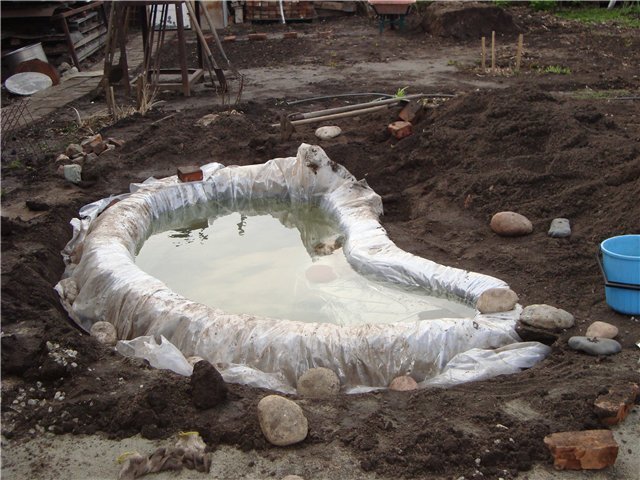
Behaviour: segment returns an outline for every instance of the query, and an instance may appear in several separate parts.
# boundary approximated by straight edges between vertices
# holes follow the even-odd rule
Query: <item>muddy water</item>
[[[473,310],[455,302],[368,279],[360,275],[349,265],[342,251],[342,237],[333,221],[320,208],[312,206],[296,206],[272,203],[230,211],[218,205],[174,213],[171,217],[161,218],[137,255],[136,264],[143,270],[166,283],[171,289],[191,300],[232,313],[242,313],[308,322],[327,322],[345,325],[410,321],[439,318],[473,316]]]

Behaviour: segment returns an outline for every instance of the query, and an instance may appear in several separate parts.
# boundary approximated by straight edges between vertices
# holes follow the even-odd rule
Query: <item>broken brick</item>
[[[608,430],[589,430],[585,431],[574,431],[554,433],[545,437],[544,441],[554,458],[554,467],[559,470],[597,470],[605,468],[614,464],[616,460],[619,447],[613,436],[612,432]]]
[[[640,392],[640,387],[636,384],[629,384],[623,387],[615,387],[609,390],[608,394],[602,395],[597,398],[594,403],[596,414],[602,423],[606,425],[615,425],[623,421],[633,407],[637,396]]]
[[[404,138],[412,134],[412,124],[408,122],[404,121],[398,121],[391,123],[388,127],[389,131],[395,138],[400,139]]]
[[[262,41],[267,40],[267,34],[265,33],[256,33],[252,34],[249,34],[248,37],[250,41]]]
[[[283,38],[286,39],[296,39],[298,36],[297,32],[286,32],[283,34]]]
[[[421,102],[413,100],[406,104],[399,114],[399,118],[404,121],[414,124],[418,122],[422,119],[424,112],[424,108]]]
[[[229,36],[224,36],[223,39],[224,42],[233,42],[238,38],[234,35],[227,35]]]
[[[124,146],[125,142],[124,140],[118,139],[111,137],[110,137],[107,139],[107,143],[113,145],[118,148],[122,148]]]
[[[102,138],[99,134],[90,139],[83,141],[81,145],[85,153],[95,153],[98,155],[104,151],[107,148],[105,143],[103,142]]]
[[[201,169],[197,166],[181,166],[183,167],[178,167],[177,172],[178,177],[181,182],[188,182],[199,181],[203,180],[203,173]]]

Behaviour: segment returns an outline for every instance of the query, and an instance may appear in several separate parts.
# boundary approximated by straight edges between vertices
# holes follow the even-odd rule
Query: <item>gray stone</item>
[[[569,347],[575,350],[584,352],[590,355],[598,356],[599,355],[611,355],[619,353],[622,349],[621,345],[617,341],[606,338],[600,338],[581,336],[574,336],[569,339],[568,343]]]
[[[304,478],[297,475],[287,475],[281,480],[304,480]]]
[[[555,307],[543,304],[534,304],[525,307],[521,314],[520,319],[523,323],[534,327],[554,330],[571,328],[574,324],[574,319],[573,315],[566,311]]]
[[[495,214],[492,218],[490,224],[491,229],[500,236],[521,236],[529,234],[533,231],[532,223],[524,216],[515,212],[507,211],[503,211]]]
[[[332,370],[321,367],[308,369],[297,381],[297,393],[303,396],[315,398],[331,397],[337,395],[340,390],[340,382],[338,377]]]
[[[508,288],[492,288],[483,292],[480,296],[477,302],[476,307],[482,314],[486,314],[509,311],[514,308],[518,300],[518,295],[512,290]]]
[[[65,151],[65,154],[70,158],[74,156],[74,155],[81,154],[83,153],[83,149],[81,145],[77,144],[70,144]]]
[[[417,382],[411,377],[407,375],[405,375],[394,378],[389,385],[389,390],[400,391],[408,391],[417,390],[418,386]]]
[[[548,233],[549,236],[556,238],[562,238],[567,237],[571,235],[571,231],[570,224],[569,220],[565,218],[556,218],[552,220]]]
[[[606,338],[611,339],[615,338],[618,334],[618,328],[608,323],[599,321],[594,321],[588,328],[584,336],[591,337]]]
[[[100,321],[93,324],[90,330],[90,335],[94,338],[99,342],[106,345],[111,346],[115,346],[117,342],[117,335],[115,327],[111,323],[103,321]]]
[[[64,165],[63,169],[65,179],[73,183],[77,183],[81,182],[82,178],[81,179],[82,168],[80,165],[74,164],[70,164],[68,165]]]
[[[342,132],[341,128],[337,126],[325,126],[319,128],[315,131],[315,135],[322,140],[328,140],[339,136]]]
[[[98,156],[97,154],[92,152],[93,153],[89,153],[84,156],[83,157],[83,161],[88,164],[94,163],[98,161]]]
[[[267,440],[271,443],[278,446],[286,446],[301,442],[305,439],[308,433],[308,423],[301,408],[294,402],[281,396],[275,395],[269,395],[261,400],[258,404],[258,417],[261,429]]]

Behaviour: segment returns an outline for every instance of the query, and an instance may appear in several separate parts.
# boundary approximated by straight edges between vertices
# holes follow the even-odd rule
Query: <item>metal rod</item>
[[[396,104],[404,101],[421,98],[423,94],[416,94],[403,97],[398,97],[382,100],[377,100],[365,103],[351,105],[316,111],[305,113],[298,113],[289,115],[289,120],[295,120],[319,117],[331,114],[352,111],[375,106]]]
[[[366,108],[357,110],[318,117],[303,119],[302,120],[290,121],[293,126],[300,125],[315,123],[324,121],[352,117],[375,112],[389,108],[390,105],[382,105],[374,107]],[[281,125],[279,124],[272,124],[271,127],[278,127]]]

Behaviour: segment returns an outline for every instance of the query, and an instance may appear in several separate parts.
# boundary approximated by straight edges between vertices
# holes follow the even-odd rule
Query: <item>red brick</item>
[[[395,138],[400,139],[404,138],[412,134],[412,127],[411,123],[404,121],[398,121],[391,123],[388,127],[389,131]]]
[[[294,39],[298,37],[298,36],[297,32],[286,32],[283,34],[283,38],[286,39]]]
[[[256,33],[252,34],[249,34],[248,36],[250,41],[262,41],[267,40],[267,34],[263,33]]]
[[[94,153],[100,155],[107,147],[105,143],[101,140],[96,139],[82,146],[85,152],[86,153]]]
[[[233,42],[235,41],[237,37],[234,35],[230,35],[228,36],[224,36],[223,39],[224,42]]]
[[[203,173],[201,169],[197,166],[181,166],[183,167],[178,167],[177,172],[178,177],[181,182],[188,182],[199,181],[203,180]]]
[[[637,396],[640,392],[640,387],[636,384],[629,384],[624,387],[615,387],[609,390],[608,394],[599,396],[594,403],[596,414],[604,425],[615,425],[623,421],[633,407]]]
[[[555,433],[545,437],[544,441],[554,458],[554,468],[561,470],[597,470],[605,468],[614,464],[618,453],[618,446],[610,430],[587,430]]]

